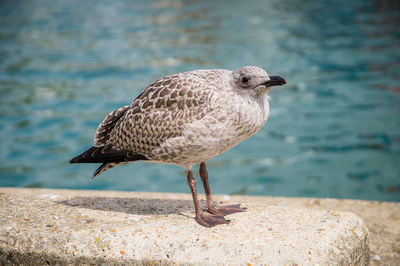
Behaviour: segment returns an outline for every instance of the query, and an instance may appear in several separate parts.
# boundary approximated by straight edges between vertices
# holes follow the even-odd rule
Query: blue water
[[[213,193],[351,198],[374,200],[400,201],[400,3],[394,0],[317,1],[270,0],[266,1],[99,1],[43,0],[21,1],[11,0],[0,3],[0,186],[181,192],[189,192],[183,170],[178,167],[140,162],[112,169],[93,180],[89,178],[96,165],[68,165],[68,159],[90,147],[97,126],[108,112],[132,101],[149,83],[162,76],[182,71],[204,68],[220,68],[233,69],[246,65],[258,65],[271,74],[284,76],[289,84],[271,91],[271,114],[265,127],[256,135],[208,163]]]

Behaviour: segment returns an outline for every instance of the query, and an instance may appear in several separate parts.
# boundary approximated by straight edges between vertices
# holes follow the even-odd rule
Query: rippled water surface
[[[208,163],[212,189],[216,193],[265,195],[329,197],[400,201],[400,6],[398,1],[277,1],[68,1],[12,1],[0,2],[0,186],[189,192],[183,168],[139,162],[113,169],[93,180],[89,178],[96,165],[68,165],[68,159],[90,147],[97,126],[108,112],[130,102],[152,81],[167,74],[201,68],[219,68],[234,69],[244,65],[259,65],[270,73],[285,77],[289,84],[271,91],[271,114],[265,127],[256,135]]]

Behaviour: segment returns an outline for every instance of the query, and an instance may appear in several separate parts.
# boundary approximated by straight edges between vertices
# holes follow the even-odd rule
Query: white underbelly
[[[213,113],[198,121],[192,123],[185,126],[182,136],[167,140],[157,149],[153,151],[155,161],[179,165],[189,170],[194,165],[206,161],[219,155],[237,145],[242,141],[258,132],[264,125],[268,117],[268,109],[261,108],[255,104],[254,108],[247,108],[248,110],[238,110],[234,113],[225,113],[221,112],[217,113]],[[266,108],[269,107],[267,102]]]

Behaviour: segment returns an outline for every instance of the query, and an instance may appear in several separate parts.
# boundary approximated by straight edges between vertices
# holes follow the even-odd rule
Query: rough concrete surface
[[[186,194],[69,190],[0,188],[0,261],[5,264],[82,264],[95,263],[118,264],[201,264],[304,265],[365,265],[369,263],[370,255],[367,243],[368,231],[362,220],[352,213],[337,211],[340,206],[354,207],[359,206],[358,211],[368,209],[376,215],[373,224],[382,225],[382,219],[391,220],[382,226],[395,234],[390,237],[399,237],[399,204],[325,199],[306,199],[236,196],[215,196],[218,203],[228,203],[241,202],[248,207],[247,212],[230,215],[231,223],[209,229],[200,226],[195,222],[191,196]],[[379,255],[372,263],[398,263],[398,256],[387,250],[382,250],[378,248],[373,249],[372,256]],[[380,228],[376,226],[371,228],[372,233],[377,235],[373,241],[379,241]],[[390,212],[391,217],[382,217]],[[319,210],[327,207],[333,210]]]

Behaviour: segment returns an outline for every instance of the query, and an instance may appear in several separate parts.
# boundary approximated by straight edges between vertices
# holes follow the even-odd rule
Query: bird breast
[[[220,103],[221,108],[217,108],[224,114],[225,120],[222,127],[226,127],[226,131],[230,131],[230,133],[226,134],[234,139],[238,140],[236,144],[256,133],[262,128],[267,120],[269,113],[269,104],[267,99],[254,100],[253,98],[248,98],[237,95],[234,97],[232,97],[232,101],[227,103],[226,101]]]
[[[169,154],[163,158],[164,162],[169,157],[169,163],[177,164],[187,169],[191,169],[192,166],[199,163],[213,158],[230,149],[245,139],[259,131],[265,123],[267,119],[269,111],[269,106],[267,101],[263,102],[259,102],[236,95],[230,96],[230,101],[224,100],[216,96],[209,100],[212,107],[210,112],[204,118],[185,125],[183,135],[179,137],[167,140],[159,150]]]

